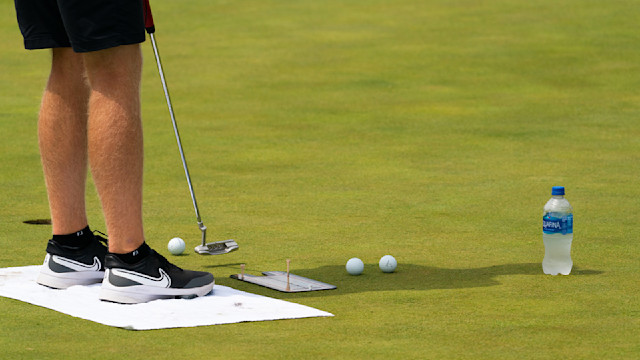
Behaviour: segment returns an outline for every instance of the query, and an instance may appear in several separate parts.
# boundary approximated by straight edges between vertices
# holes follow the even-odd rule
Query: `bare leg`
[[[117,47],[83,54],[87,77],[91,88],[89,103],[88,152],[92,173],[102,205],[109,237],[109,251],[115,253],[124,253],[132,251],[139,247],[144,241],[142,214],[143,139],[140,109],[140,88],[142,61],[140,46],[137,44]]]
[[[57,48],[52,50],[52,68],[43,97],[39,117],[38,127],[39,145],[49,200],[54,235],[59,235],[73,233],[86,227],[88,223],[85,208],[85,188],[87,172],[87,105],[89,97],[89,88],[84,77],[83,58],[68,48]]]

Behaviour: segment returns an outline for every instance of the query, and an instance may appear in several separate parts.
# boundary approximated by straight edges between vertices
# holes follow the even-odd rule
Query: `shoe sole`
[[[56,273],[49,270],[45,267],[43,267],[36,281],[38,284],[52,288],[59,289],[65,289],[72,286],[79,285],[89,285],[99,283],[103,280],[105,271],[68,272],[70,273]]]
[[[86,271],[75,271],[59,272],[53,271],[50,267],[51,255],[47,253],[43,264],[40,269],[40,272],[36,281],[38,284],[52,288],[59,289],[65,289],[72,286],[79,285],[89,285],[99,283],[103,280],[105,272],[103,271],[90,270]]]
[[[117,303],[126,304],[132,304],[143,303],[155,300],[164,299],[185,298],[186,299],[204,296],[211,292],[213,289],[215,282],[196,288],[181,289],[173,288],[163,288],[146,285],[138,285],[123,287],[117,287],[109,283],[105,277],[99,295],[100,300]]]

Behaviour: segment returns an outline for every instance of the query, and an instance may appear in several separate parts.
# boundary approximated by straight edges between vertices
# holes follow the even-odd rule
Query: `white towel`
[[[157,300],[142,304],[126,305],[104,302],[98,299],[100,284],[85,286],[73,286],[64,290],[55,290],[37,284],[35,280],[40,270],[40,266],[0,268],[0,296],[11,298],[47,308],[76,317],[111,326],[135,330],[143,330],[214,325],[253,321],[333,316],[332,314],[303,305],[249,293],[218,285],[214,286],[213,292],[206,296],[187,300],[183,299]]]

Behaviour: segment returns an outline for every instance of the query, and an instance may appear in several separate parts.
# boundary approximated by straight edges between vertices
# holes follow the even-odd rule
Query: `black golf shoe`
[[[37,279],[37,283],[53,288],[63,289],[76,285],[88,285],[101,282],[105,274],[104,260],[107,253],[107,240],[99,235],[93,235],[93,239],[85,247],[75,247],[62,245],[53,240],[49,240],[46,250],[46,254],[44,262]]]
[[[106,270],[100,293],[100,299],[106,301],[129,304],[142,303],[158,299],[185,298],[191,298],[206,295],[212,291],[214,284],[214,278],[212,274],[205,272],[184,270],[172,264],[165,258],[150,248],[150,253],[135,264],[129,264],[123,261],[115,254],[107,254],[105,260]]]

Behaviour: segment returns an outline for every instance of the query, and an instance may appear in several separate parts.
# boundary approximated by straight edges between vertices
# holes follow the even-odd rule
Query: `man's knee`
[[[125,45],[93,52],[82,53],[86,70],[87,76],[92,85],[113,83],[122,84],[130,83],[135,85],[139,84],[141,75],[142,63],[142,56],[141,49],[139,44]]]
[[[70,47],[63,47],[61,48],[56,48],[52,49],[52,66],[51,71],[53,75],[60,75],[67,78],[81,76],[84,74],[84,63],[82,55],[74,52]]]

